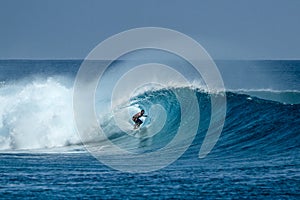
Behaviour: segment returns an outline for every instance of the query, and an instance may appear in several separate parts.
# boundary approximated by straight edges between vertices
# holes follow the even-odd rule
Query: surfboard
[[[134,125],[133,129],[136,130],[137,130],[142,126],[140,125]]]

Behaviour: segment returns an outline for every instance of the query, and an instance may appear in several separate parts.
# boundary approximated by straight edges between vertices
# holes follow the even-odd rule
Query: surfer
[[[134,129],[140,128],[138,127],[143,123],[142,120],[138,119],[141,117],[147,117],[147,115],[144,115],[144,112],[146,111],[142,110],[136,114],[132,117],[132,120],[135,122]]]

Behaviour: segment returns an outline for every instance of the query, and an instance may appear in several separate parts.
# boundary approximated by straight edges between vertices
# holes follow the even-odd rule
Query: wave
[[[4,83],[0,88],[0,150],[5,151],[13,151],[43,149],[55,149],[59,151],[65,147],[72,150],[81,148],[81,141],[76,132],[72,107],[72,87],[67,86],[58,76],[41,80],[37,80],[25,83]],[[217,93],[211,93],[202,88],[177,86],[169,88],[146,89],[130,99],[130,103],[117,108],[114,114],[99,115],[100,125],[111,141],[122,148],[135,152],[143,152],[154,151],[163,147],[174,138],[181,123],[181,108],[174,91],[183,94],[192,92],[196,95],[201,115],[200,120],[196,122],[199,126],[198,132],[191,149],[191,154],[195,154],[194,150],[198,152],[210,122],[211,110],[210,99],[211,95],[222,95]],[[298,91],[277,91],[239,90],[239,91],[226,91],[227,101],[227,112],[224,129],[218,142],[212,153],[217,156],[234,155],[242,154],[246,156],[251,152],[273,154],[298,149],[300,121],[300,104],[284,104],[279,102],[261,99],[249,94],[240,94],[246,92],[262,93],[267,95],[274,94],[287,95],[298,94]],[[139,132],[132,131],[133,123],[130,116],[141,109],[145,109],[149,117],[143,119],[144,123]],[[99,141],[97,133],[93,133],[88,144],[96,143],[101,144],[101,139]],[[190,115],[187,121],[194,127],[194,116]],[[119,118],[115,119],[116,113]]]

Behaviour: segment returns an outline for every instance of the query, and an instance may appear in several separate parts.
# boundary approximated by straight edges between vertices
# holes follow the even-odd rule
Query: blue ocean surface
[[[250,199],[300,199],[300,61],[273,61],[216,61],[226,89],[226,114],[225,123],[220,137],[213,149],[206,157],[200,159],[198,154],[211,120],[211,96],[221,94],[205,90],[198,84],[194,87],[177,85],[171,87],[147,88],[129,98],[129,106],[133,112],[144,108],[149,116],[144,122],[144,128],[134,136],[129,135],[119,128],[107,110],[110,105],[108,95],[113,89],[112,85],[125,73],[121,70],[130,69],[132,62],[121,60],[113,63],[104,76],[103,87],[99,87],[95,94],[95,107],[100,126],[107,134],[107,138],[114,144],[132,153],[145,153],[160,150],[175,137],[181,122],[181,107],[176,98],[175,91],[184,94],[194,93],[198,102],[197,106],[201,114],[197,123],[198,129],[192,144],[179,159],[161,169],[144,173],[131,173],[119,171],[106,165],[98,160],[86,149],[86,145],[97,145],[102,147],[103,141],[97,139],[97,132],[89,132],[90,141],[84,141],[78,136],[73,111],[73,85],[82,60],[0,60],[0,195],[1,199],[10,199],[45,198],[50,199],[73,198],[124,199]],[[178,62],[175,68],[187,77],[195,82],[194,71],[185,71],[187,63]],[[150,124],[160,123],[156,118],[164,119],[164,124],[157,134],[147,136],[155,127]],[[150,109],[157,104],[164,109],[164,113]],[[127,163],[125,158],[123,166],[131,166],[135,163]],[[99,68],[109,61],[99,61]],[[124,124],[130,124],[130,119],[124,119]],[[189,116],[188,121],[192,122],[195,116]],[[110,159],[110,155],[105,154],[106,159]],[[171,66],[174,62],[165,62]],[[116,112],[121,112],[123,107]]]

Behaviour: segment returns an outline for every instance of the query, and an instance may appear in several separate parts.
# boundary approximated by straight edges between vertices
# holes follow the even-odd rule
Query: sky
[[[113,35],[129,29],[141,27],[163,27],[179,31],[193,38],[201,44],[214,59],[300,59],[300,0],[210,0],[205,1],[197,0],[180,1],[176,0],[130,0],[124,1],[109,0],[105,1],[97,0],[0,0],[0,59],[83,59],[100,42]]]

